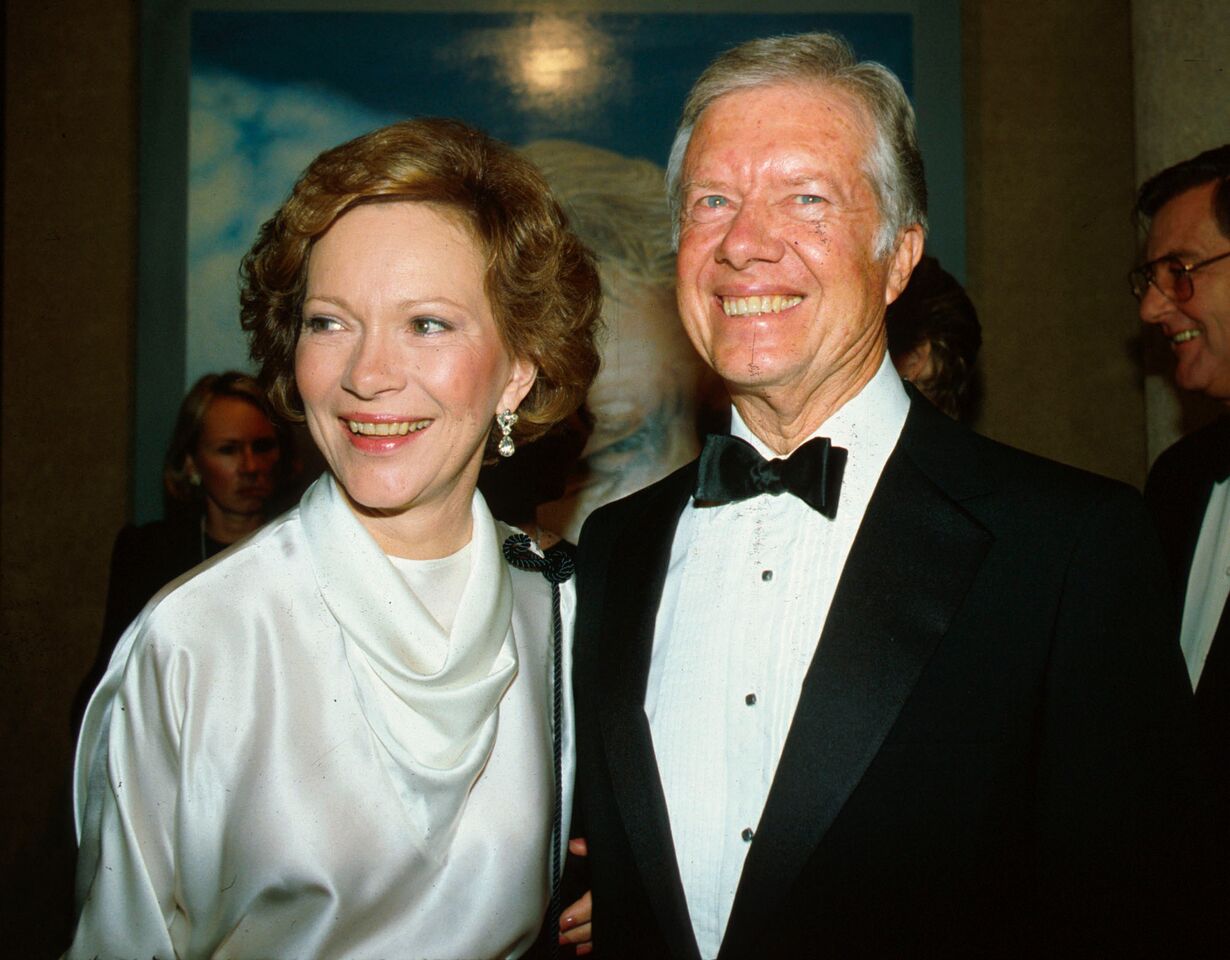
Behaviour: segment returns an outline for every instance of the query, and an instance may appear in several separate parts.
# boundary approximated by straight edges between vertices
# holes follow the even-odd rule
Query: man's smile
[[[802,303],[803,297],[796,295],[764,295],[745,297],[720,297],[722,308],[727,316],[749,316],[780,312]]]

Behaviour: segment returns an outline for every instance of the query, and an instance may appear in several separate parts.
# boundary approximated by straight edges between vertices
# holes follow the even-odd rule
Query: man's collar
[[[909,411],[910,399],[886,351],[875,375],[857,394],[838,409],[811,434],[800,439],[798,446],[814,437],[827,436],[835,446],[848,447],[857,446],[865,432],[894,431],[894,441]],[[749,443],[767,460],[784,455],[774,451],[752,432],[732,404],[731,434]]]

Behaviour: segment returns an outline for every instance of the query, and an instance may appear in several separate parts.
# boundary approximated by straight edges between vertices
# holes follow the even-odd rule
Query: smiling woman
[[[418,201],[361,206],[344,214],[316,244],[308,263],[303,329],[296,353],[296,380],[314,440],[367,528],[388,553],[424,560],[454,552],[468,540],[470,503],[493,417],[497,411],[518,409],[537,372],[529,358],[512,358],[502,340],[484,291],[485,260],[465,225],[445,210]]]
[[[592,338],[599,309],[598,272],[533,166],[503,145],[455,121],[418,119],[376,131],[317,157],[245,258],[241,316],[271,395],[283,414],[306,421],[330,468],[294,510],[146,610],[125,636],[83,723],[76,782],[81,920],[70,955],[333,957],[520,956],[533,942],[556,881],[559,838],[566,835],[572,785],[572,716],[567,649],[553,620],[570,632],[574,599],[565,574],[538,554],[517,557],[515,531],[494,521],[474,483],[484,457],[535,438],[578,406],[598,366]],[[503,556],[547,570],[548,577],[507,564]]]

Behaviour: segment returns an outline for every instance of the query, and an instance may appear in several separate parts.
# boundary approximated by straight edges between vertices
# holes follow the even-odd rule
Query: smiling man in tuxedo
[[[719,57],[689,94],[667,177],[679,228],[678,305],[690,341],[725,383],[733,404],[731,437],[710,437],[698,462],[592,515],[582,534],[576,650],[579,815],[590,840],[596,951],[616,957],[1030,955],[1072,947],[1110,956],[1145,952],[1170,935],[1174,889],[1189,878],[1190,704],[1155,542],[1139,496],[1129,488],[1003,447],[957,426],[899,380],[887,355],[884,316],[923,252],[926,193],[912,110],[898,80],[881,65],[857,62],[841,38],[814,33],[749,42]]]
[[[1166,337],[1175,359],[1174,377],[1179,388],[1200,393],[1223,406],[1222,416],[1163,451],[1150,472],[1144,495],[1158,523],[1181,613],[1181,645],[1195,694],[1201,747],[1212,788],[1212,829],[1223,882],[1230,857],[1230,508],[1230,144],[1225,144],[1166,168],[1145,182],[1138,193],[1137,212],[1148,225],[1144,264],[1131,271],[1132,288],[1138,299],[1140,319]]]

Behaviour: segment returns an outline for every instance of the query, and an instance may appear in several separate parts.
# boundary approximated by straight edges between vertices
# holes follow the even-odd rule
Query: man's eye
[[[795,196],[795,202],[801,205],[816,205],[825,202],[823,197],[817,195],[803,194]]]
[[[727,198],[717,195],[711,195],[700,198],[699,204],[703,207],[714,209],[728,206],[729,202]]]
[[[415,333],[422,334],[434,334],[444,332],[450,329],[449,324],[439,318],[431,317],[417,317],[412,320],[412,327]]]

